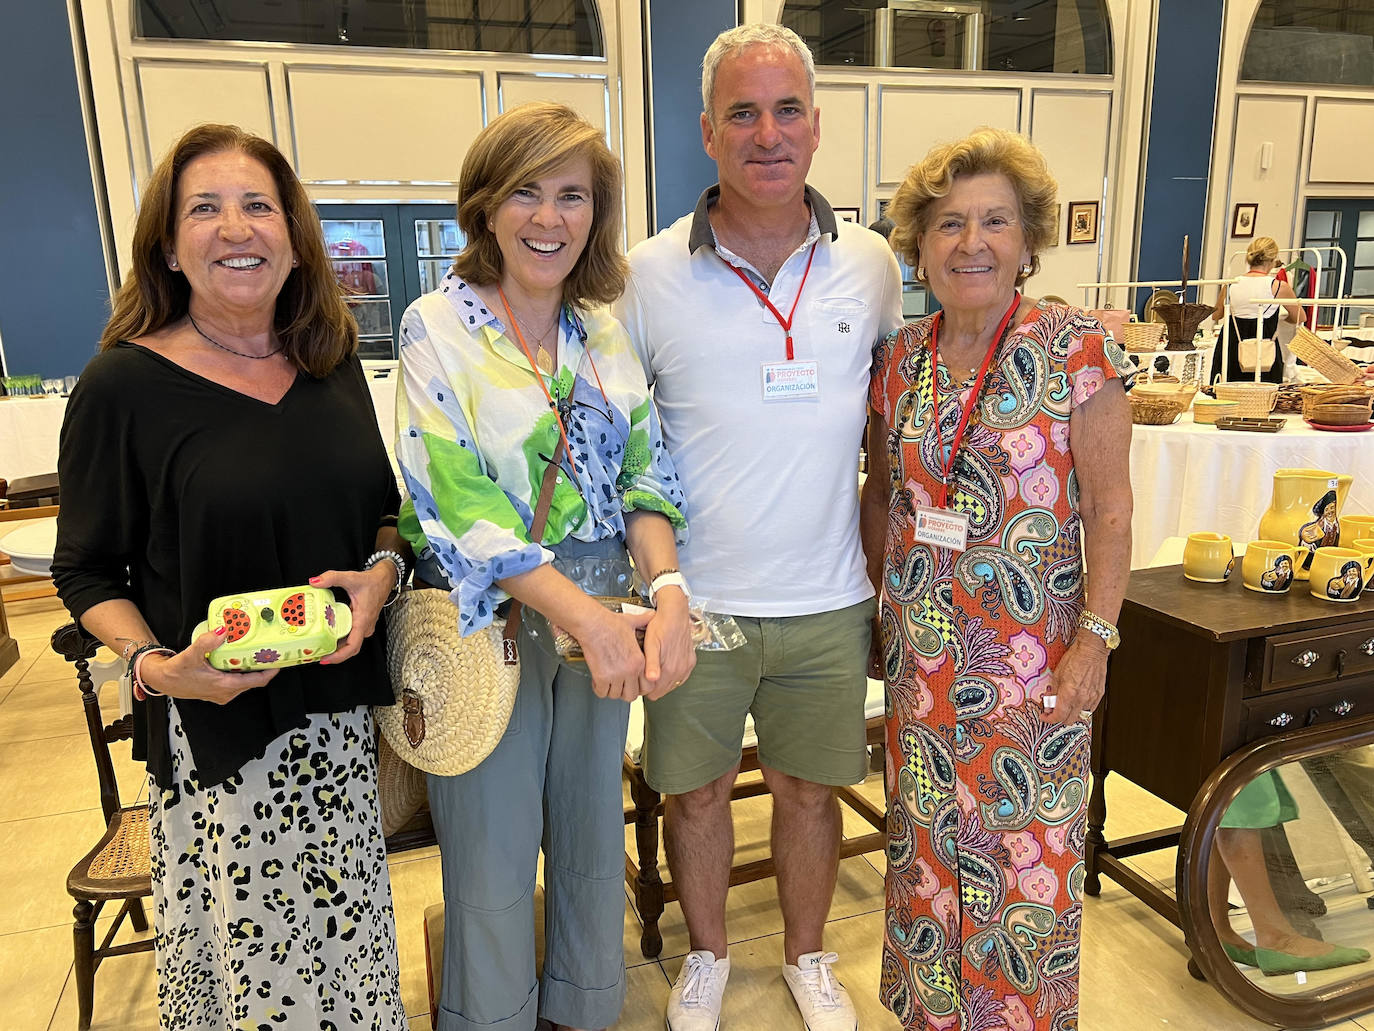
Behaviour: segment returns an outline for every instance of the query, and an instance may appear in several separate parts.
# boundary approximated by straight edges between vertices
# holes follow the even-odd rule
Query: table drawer
[[[1280,733],[1374,714],[1374,689],[1367,677],[1361,684],[1326,684],[1283,692],[1275,692],[1245,701],[1243,705],[1243,744]]]
[[[1366,621],[1358,624],[1325,630],[1278,635],[1265,638],[1262,673],[1259,683],[1259,691],[1287,690],[1294,687],[1345,678],[1374,671],[1374,621]]]

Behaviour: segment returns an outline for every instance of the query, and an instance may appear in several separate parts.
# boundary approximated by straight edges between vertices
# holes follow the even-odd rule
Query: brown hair
[[[885,213],[897,224],[890,242],[908,265],[920,266],[918,237],[928,229],[927,221],[934,202],[948,195],[957,177],[1000,173],[1009,180],[1017,197],[1023,233],[1030,254],[1031,276],[1039,271],[1039,252],[1051,244],[1058,188],[1041,151],[1022,134],[984,126],[959,141],[934,147],[922,160],[910,168]],[[1028,277],[1017,276],[1018,284]]]
[[[460,176],[457,217],[467,243],[454,262],[454,273],[477,286],[500,282],[504,261],[495,235],[487,226],[491,216],[518,188],[551,173],[571,160],[586,156],[592,166],[593,222],[587,245],[563,285],[563,300],[581,307],[591,302],[609,303],[623,294],[629,268],[621,248],[621,170],[602,133],[570,108],[554,103],[535,102],[521,105],[497,117],[475,139],[464,160]]]
[[[287,277],[277,297],[274,328],[283,352],[299,369],[321,378],[357,350],[358,326],[345,303],[325,248],[320,223],[308,195],[284,156],[273,144],[234,125],[204,124],[187,131],[157,165],[142,195],[133,242],[133,266],[113,300],[113,311],[100,339],[100,350],[159,330],[187,315],[191,289],[184,273],[168,268],[167,255],[174,250],[177,196],[181,173],[189,163],[202,156],[238,151],[262,163],[272,175],[282,203],[293,252],[299,263]]]

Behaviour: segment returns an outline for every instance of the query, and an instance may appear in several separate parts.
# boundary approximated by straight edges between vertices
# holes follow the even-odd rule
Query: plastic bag
[[[746,642],[745,636],[732,616],[709,612],[697,606],[688,609],[693,641],[697,651],[730,651],[743,646]],[[553,629],[554,645],[559,655],[571,661],[585,661],[581,646],[572,634],[556,625]],[[643,614],[654,610],[629,599],[597,595],[596,600],[613,612]],[[642,647],[644,635],[641,629],[636,633]]]

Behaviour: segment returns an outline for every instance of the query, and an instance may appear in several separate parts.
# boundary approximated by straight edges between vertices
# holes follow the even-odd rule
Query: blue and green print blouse
[[[409,495],[401,512],[400,531],[421,556],[430,550],[448,576],[464,635],[487,626],[506,594],[495,582],[527,571],[554,558],[546,547],[570,537],[587,542],[625,536],[624,513],[637,509],[662,513],[674,527],[679,545],[686,542],[685,503],[680,481],[667,451],[640,364],[621,325],[603,308],[579,312],[565,305],[560,319],[559,368],[543,379],[564,420],[575,476],[570,480],[565,457],[541,542],[530,541],[529,529],[545,469],[559,442],[558,424],[527,357],[486,303],[459,277],[450,272],[437,289],[409,306],[401,322],[396,454]]]

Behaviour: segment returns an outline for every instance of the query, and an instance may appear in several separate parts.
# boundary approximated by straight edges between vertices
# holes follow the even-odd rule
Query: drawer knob
[[[1371,637],[1364,642],[1361,646],[1361,651],[1368,656],[1374,657],[1374,637]]]
[[[1288,726],[1293,722],[1294,718],[1292,714],[1287,712],[1282,712],[1273,717],[1268,721],[1270,725],[1279,728],[1283,728]]]
[[[1338,716],[1344,717],[1354,710],[1354,703],[1348,700],[1343,700],[1331,706],[1331,711]]]
[[[1291,660],[1293,664],[1306,668],[1310,668],[1320,657],[1319,653],[1311,649],[1309,649],[1294,656]],[[1371,639],[1371,643],[1374,643],[1374,639]]]

